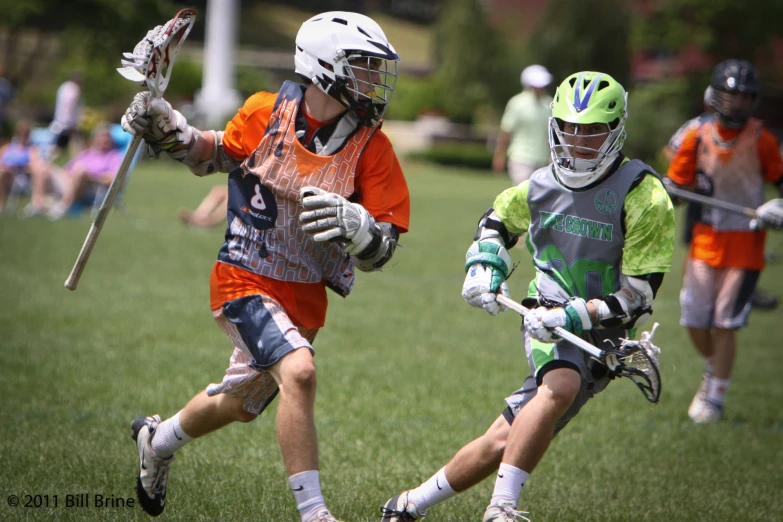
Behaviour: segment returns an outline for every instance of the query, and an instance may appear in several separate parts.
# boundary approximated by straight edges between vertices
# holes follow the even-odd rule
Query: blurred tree
[[[0,59],[6,66],[9,78],[21,90],[29,84],[40,82],[44,74],[49,78],[68,75],[60,70],[60,64],[67,63],[72,67],[76,56],[82,56],[87,65],[78,68],[88,69],[85,81],[89,81],[89,70],[103,68],[108,72],[119,66],[121,52],[131,51],[137,42],[157,23],[162,23],[171,18],[177,10],[169,0],[136,0],[132,2],[117,0],[28,0],[21,2],[3,0],[0,9],[3,13],[0,29],[2,36],[0,40]]]
[[[633,45],[635,49],[676,52],[691,44],[709,53],[715,62],[730,58],[753,60],[760,58],[759,52],[768,48],[773,36],[781,36],[780,21],[783,16],[783,3],[779,0],[756,0],[751,3],[739,2],[735,0],[661,0],[655,4],[645,16],[636,18],[633,28]]]
[[[501,110],[508,98],[509,85],[514,85],[513,74],[505,58],[504,45],[499,33],[490,23],[482,0],[449,0],[443,7],[435,26],[435,50],[436,78],[450,118],[455,121],[472,122],[476,112],[490,106]]]
[[[543,12],[528,42],[528,53],[532,62],[543,64],[553,73],[555,85],[574,72],[585,70],[592,70],[608,73],[623,85],[628,86],[630,66],[629,36],[631,21],[631,14],[628,8],[628,2],[623,0],[581,0],[577,2],[570,0],[551,0]]]

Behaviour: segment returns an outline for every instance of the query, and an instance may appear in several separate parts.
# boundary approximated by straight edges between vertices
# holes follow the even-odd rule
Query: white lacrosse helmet
[[[377,124],[389,102],[396,83],[398,55],[378,24],[368,17],[357,13],[335,11],[318,14],[303,23],[296,37],[295,72],[337,100],[357,116],[361,123],[368,126]]]

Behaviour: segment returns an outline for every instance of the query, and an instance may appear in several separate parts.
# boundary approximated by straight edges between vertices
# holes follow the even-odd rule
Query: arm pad
[[[520,236],[511,234],[506,228],[502,221],[495,215],[493,208],[489,208],[480,219],[477,231],[474,237],[474,241],[484,240],[498,238],[506,249],[511,248],[516,244]]]
[[[391,223],[377,222],[371,230],[372,238],[369,244],[360,252],[352,256],[355,266],[359,269],[365,272],[378,271],[392,258],[399,237],[399,233],[397,227]]]
[[[657,289],[662,281],[662,274],[653,274],[642,276],[621,276],[621,290],[600,299],[594,299],[590,301],[597,310],[597,321],[601,327],[611,327],[622,326],[627,329],[632,328],[637,324],[643,324],[652,313],[652,305]]]
[[[210,175],[216,172],[229,172],[240,165],[241,161],[232,157],[225,152],[222,145],[222,138],[224,133],[221,131],[205,131],[203,134],[200,130],[193,128],[193,141],[186,155],[182,160],[183,164],[189,167],[193,174],[200,177]],[[206,145],[205,133],[212,133],[214,142],[213,152],[210,158],[204,161],[199,161]]]

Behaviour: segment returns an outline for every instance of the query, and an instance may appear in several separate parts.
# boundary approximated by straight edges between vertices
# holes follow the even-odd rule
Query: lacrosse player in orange
[[[751,229],[751,219],[729,213],[719,208],[703,207],[699,221],[695,224],[680,297],[682,325],[688,329],[692,342],[705,361],[705,369],[700,386],[688,410],[689,415],[696,423],[713,422],[723,418],[725,396],[729,386],[736,347],[736,331],[746,324],[750,306],[750,298],[764,264],[765,231]],[[698,175],[700,192],[717,199],[756,209],[762,227],[783,228],[783,198],[764,203],[764,182],[775,183],[783,191],[783,165],[776,138],[764,128],[761,121],[751,117],[758,103],[760,87],[756,70],[747,61],[727,60],[717,65],[713,72],[711,102],[717,117],[688,132],[668,169],[668,182],[689,188],[696,185]]]
[[[345,297],[354,285],[354,270],[377,271],[392,258],[399,234],[408,230],[409,196],[406,182],[388,138],[380,131],[381,118],[394,88],[399,57],[379,26],[367,16],[346,12],[327,12],[305,21],[296,38],[295,69],[306,85],[285,82],[278,93],[260,92],[250,97],[222,132],[196,130],[164,100],[151,101],[143,93],[138,95],[122,120],[126,130],[142,135],[154,151],[165,151],[199,176],[229,171],[228,228],[211,277],[211,307],[216,321],[236,346],[223,380],[195,396],[181,411],[163,422],[157,415],[138,418],[132,428],[141,460],[137,488],[144,510],[155,516],[163,510],[169,466],[176,451],[189,441],[236,421],[252,421],[280,394],[276,421],[278,441],[302,522],[335,522],[321,494],[315,424],[313,415],[316,385],[313,340],[324,323],[327,305],[326,287]]]

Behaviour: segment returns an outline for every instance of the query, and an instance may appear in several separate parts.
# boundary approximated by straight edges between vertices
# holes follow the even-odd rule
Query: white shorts
[[[244,398],[244,411],[258,415],[274,400],[278,392],[278,384],[267,369],[273,366],[288,353],[300,348],[308,348],[314,353],[311,343],[319,329],[310,330],[294,326],[284,309],[274,300],[269,297],[259,294],[245,297],[225,303],[221,309],[212,312],[217,323],[233,342],[235,346],[229,365],[221,384],[209,384],[206,390],[209,397],[222,393],[229,393],[234,397]]]
[[[681,313],[680,324],[686,328],[708,329],[712,328],[735,329],[745,326],[750,310],[750,298],[755,288],[760,272],[736,268],[715,268],[700,260],[687,258],[680,298]]]
[[[516,186],[530,178],[533,172],[540,168],[532,164],[524,163],[511,160],[508,160],[507,169],[513,185]]]

